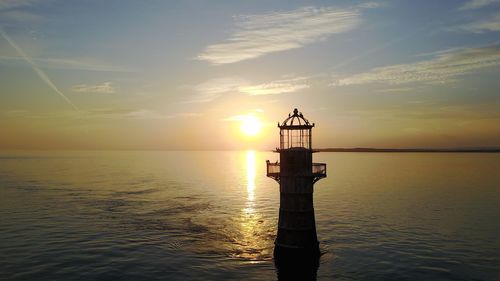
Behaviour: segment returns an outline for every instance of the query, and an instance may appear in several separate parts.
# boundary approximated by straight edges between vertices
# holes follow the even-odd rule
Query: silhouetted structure
[[[280,147],[275,150],[280,154],[280,162],[272,163],[267,159],[267,176],[276,180],[280,185],[280,205],[277,237],[275,243],[274,255],[278,264],[285,259],[294,259],[300,257],[319,258],[319,243],[317,239],[313,203],[313,185],[320,179],[326,177],[326,163],[312,163],[312,136],[311,131],[314,126],[296,109],[278,126],[280,130]]]

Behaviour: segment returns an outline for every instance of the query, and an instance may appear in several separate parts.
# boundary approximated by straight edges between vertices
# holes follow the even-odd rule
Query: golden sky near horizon
[[[296,107],[316,126],[313,130],[313,147],[500,147],[500,142],[500,1],[376,1],[339,1],[329,4],[320,1],[242,2],[214,1],[209,4],[203,1],[172,2],[94,1],[64,5],[64,1],[0,1],[0,150],[19,149],[254,149],[271,150],[278,145],[278,124]]]

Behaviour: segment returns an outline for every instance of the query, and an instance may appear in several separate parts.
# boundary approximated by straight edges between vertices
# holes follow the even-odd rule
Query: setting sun
[[[244,135],[249,136],[256,136],[261,130],[262,125],[260,121],[257,117],[250,115],[243,118],[242,117],[242,122],[240,128],[241,131]]]

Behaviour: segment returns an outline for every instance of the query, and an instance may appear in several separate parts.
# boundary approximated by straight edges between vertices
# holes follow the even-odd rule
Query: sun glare
[[[261,130],[262,125],[261,124],[260,120],[254,116],[249,115],[244,117],[241,124],[240,129],[243,134],[247,136],[256,136]]]

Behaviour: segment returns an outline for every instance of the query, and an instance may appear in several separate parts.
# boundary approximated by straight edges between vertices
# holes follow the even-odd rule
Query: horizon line
[[[337,147],[313,148],[314,151],[319,152],[500,152],[500,146],[486,147],[477,146],[479,147],[449,147],[439,148],[433,147],[427,148],[417,147],[395,148],[365,147]],[[184,149],[178,148],[180,149],[144,148],[114,149],[106,148],[60,148],[56,149],[52,148],[5,148],[7,149],[0,148],[0,153],[16,152],[45,151],[47,152],[52,151],[105,151],[177,151],[201,151],[249,151],[270,152],[274,152],[274,149],[241,148],[237,149]]]

